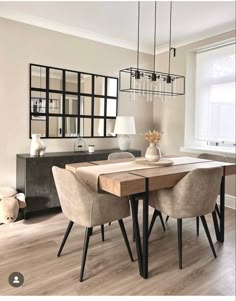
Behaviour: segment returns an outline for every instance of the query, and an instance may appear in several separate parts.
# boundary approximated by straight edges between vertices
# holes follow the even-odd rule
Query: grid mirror
[[[78,136],[90,138],[91,137],[103,138],[106,137],[114,137],[114,125],[117,114],[118,102],[118,78],[105,76],[94,74],[34,64],[30,64],[30,139],[33,134],[40,134],[44,138],[74,138]]]

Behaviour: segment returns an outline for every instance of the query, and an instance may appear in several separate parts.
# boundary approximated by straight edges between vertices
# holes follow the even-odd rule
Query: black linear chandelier
[[[172,40],[172,0],[170,3],[170,20],[169,43],[169,50],[168,69],[168,73],[160,72],[155,70],[156,58],[156,43],[157,7],[157,3],[155,0],[154,39],[153,66],[153,70],[148,70],[139,68],[139,58],[140,16],[140,0],[138,3],[138,28],[137,51],[137,67],[130,67],[119,71],[119,90],[123,92],[131,92],[131,98],[135,99],[135,93],[138,93],[140,95],[147,95],[147,101],[152,100],[152,96],[158,95],[167,96],[176,96],[185,94],[185,77],[181,75],[172,74],[170,73],[171,67],[171,54],[175,57],[176,53],[176,49],[171,45]]]

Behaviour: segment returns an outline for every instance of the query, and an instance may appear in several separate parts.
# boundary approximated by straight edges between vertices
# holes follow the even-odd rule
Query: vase
[[[155,143],[150,143],[150,144],[146,151],[145,155],[145,159],[148,161],[154,162],[159,161],[161,157],[161,153],[159,147],[157,147]]]
[[[81,152],[86,150],[86,144],[84,140],[80,137],[80,134],[78,134],[78,138],[75,140],[74,145],[74,152]]]
[[[42,136],[39,134],[32,134],[32,139],[30,149],[30,156],[40,156],[44,155],[46,147],[43,142],[42,142],[40,138]]]

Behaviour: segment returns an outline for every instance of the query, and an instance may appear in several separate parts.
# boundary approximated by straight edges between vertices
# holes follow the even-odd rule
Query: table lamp
[[[128,135],[135,134],[136,134],[134,117],[132,116],[118,116],[116,119],[114,131],[114,133],[120,135],[118,139],[119,143],[120,150],[128,150],[130,146],[130,139]]]

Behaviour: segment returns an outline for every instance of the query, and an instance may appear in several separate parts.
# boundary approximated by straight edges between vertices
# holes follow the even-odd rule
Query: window
[[[206,50],[200,51],[196,53],[196,67],[195,90],[195,113],[194,140],[205,143],[205,145],[228,146],[232,147],[235,143],[235,67],[235,44],[231,43]]]

